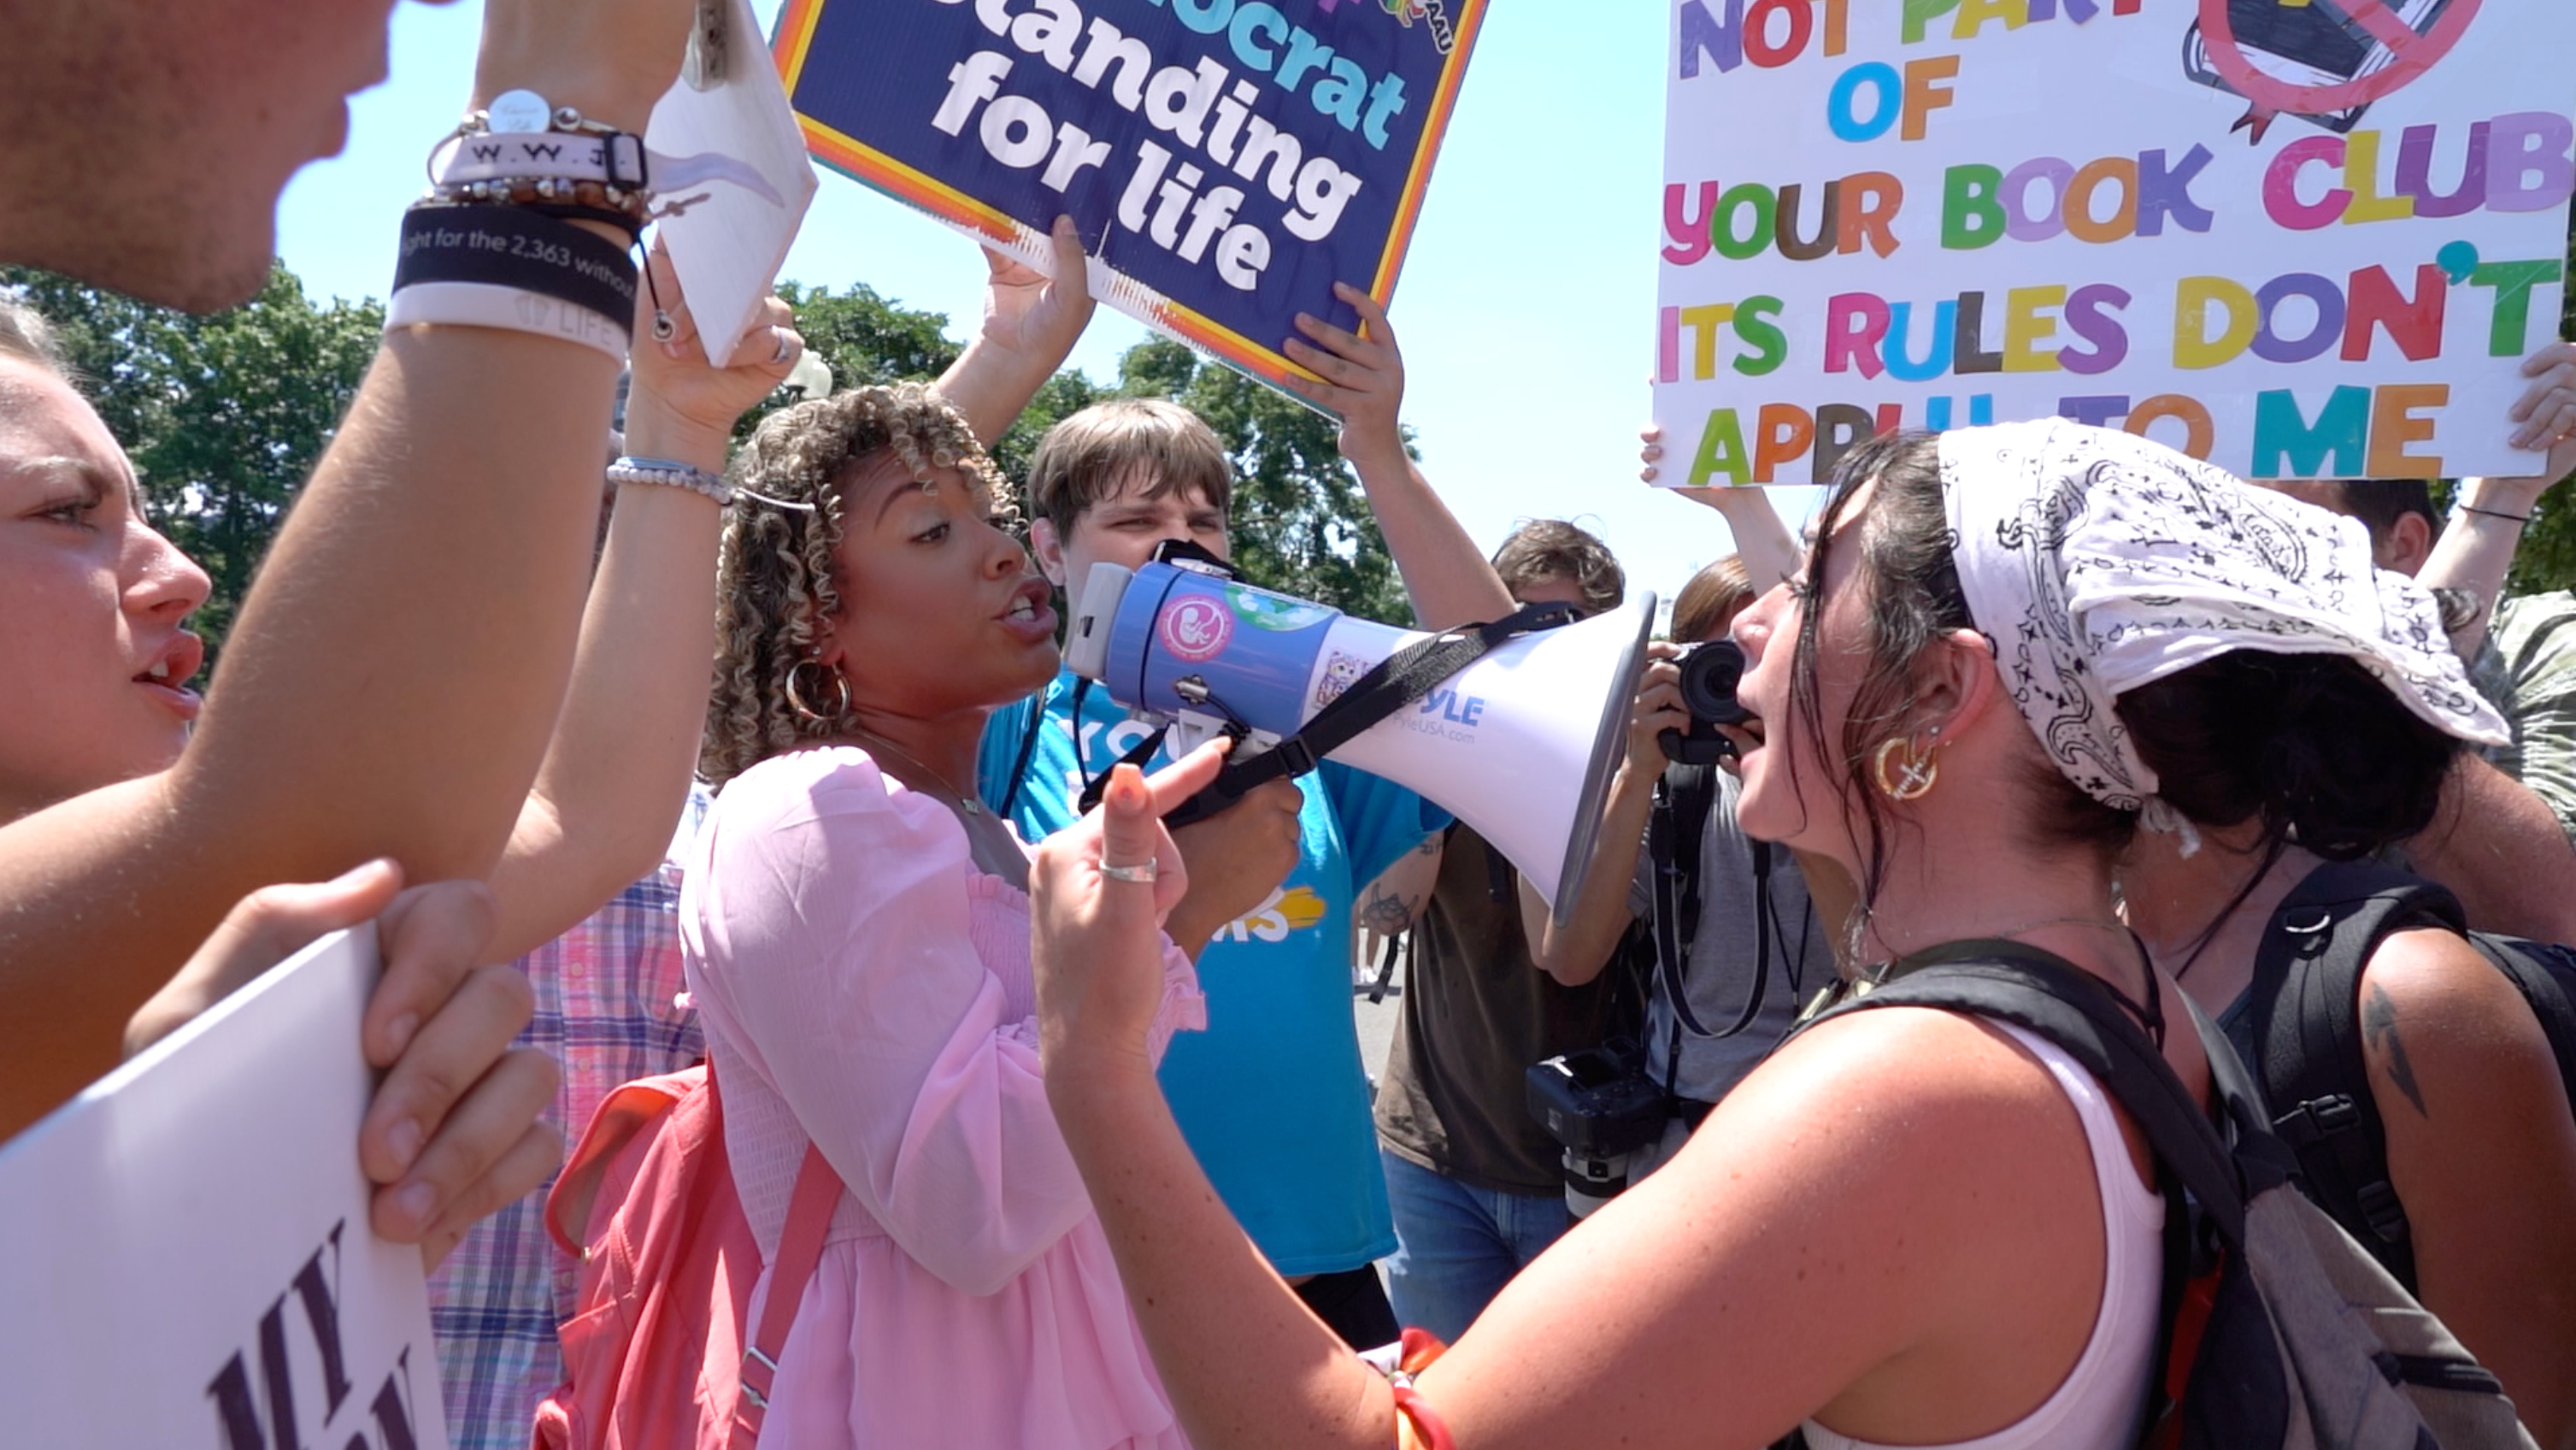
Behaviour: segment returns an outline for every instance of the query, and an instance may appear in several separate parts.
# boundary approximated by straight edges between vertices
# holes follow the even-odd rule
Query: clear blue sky
[[[1663,4],[1503,0],[1491,7],[1390,313],[1409,364],[1406,418],[1418,430],[1424,470],[1478,541],[1490,549],[1523,517],[1574,516],[1606,537],[1638,585],[1669,597],[1696,567],[1732,548],[1722,519],[1636,481],[1636,428],[1647,417],[1662,118]],[[391,79],[354,102],[351,141],[343,157],[308,167],[288,189],[280,215],[280,254],[318,296],[382,295],[390,278],[395,218],[423,186],[422,155],[453,123],[466,93],[480,20],[479,0],[448,6],[396,5]],[[947,313],[955,337],[978,317],[984,264],[976,248],[944,227],[829,171],[783,275],[808,284],[866,283],[905,305]],[[1114,379],[1118,353],[1147,335],[1140,325],[1103,308],[1072,362],[1101,380]],[[1811,506],[1811,490],[1784,490],[1777,500],[1795,523]]]

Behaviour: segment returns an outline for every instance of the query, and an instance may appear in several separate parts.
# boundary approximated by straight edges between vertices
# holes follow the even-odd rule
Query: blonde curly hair
[[[843,534],[843,494],[856,465],[889,449],[928,488],[932,469],[959,468],[998,513],[1010,514],[1009,488],[960,413],[935,389],[919,382],[853,389],[781,410],[762,422],[730,471],[738,493],[725,524],[719,561],[716,660],[698,769],[708,783],[719,787],[765,758],[822,740],[845,737],[856,723],[840,694],[809,675],[800,692],[813,713],[800,712],[791,701],[790,682],[799,668],[811,666],[821,622],[841,613],[833,560]]]

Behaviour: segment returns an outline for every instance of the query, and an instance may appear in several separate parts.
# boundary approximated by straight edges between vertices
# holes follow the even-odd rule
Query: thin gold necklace
[[[901,748],[877,733],[860,727],[860,733],[869,741],[889,752],[918,772],[946,794],[953,806],[966,816],[973,817],[985,814],[981,802],[958,791],[936,772]]]

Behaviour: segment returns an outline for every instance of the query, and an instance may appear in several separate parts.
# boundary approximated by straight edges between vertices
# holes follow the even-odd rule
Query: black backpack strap
[[[1320,761],[1364,731],[1411,704],[1497,648],[1527,634],[1573,622],[1574,610],[1563,604],[1533,604],[1491,623],[1463,627],[1419,641],[1395,651],[1309,719],[1295,736],[1258,755],[1226,765],[1214,783],[1166,817],[1167,826],[1184,826],[1227,809],[1253,790],[1274,780],[1295,778],[1311,772]]]
[[[2208,1225],[2228,1247],[2242,1248],[2247,1201],[2288,1178],[2287,1154],[2268,1150],[2251,1089],[2226,1042],[2182,993],[2173,993],[2201,1035],[2211,1066],[2214,1092],[2228,1118],[2225,1136],[2104,983],[2050,953],[2010,940],[1976,940],[1936,948],[1896,962],[1884,983],[1810,1020],[1800,1031],[1849,1012],[1896,1006],[1928,1007],[1983,1016],[2027,1029],[2057,1045],[2094,1076],[2146,1134],[2160,1164],[2188,1190]]]
[[[2311,872],[2276,909],[2263,934],[2247,999],[2247,1039],[2276,1133],[2296,1152],[2309,1195],[2411,1291],[2415,1281],[2409,1226],[2388,1174],[2384,1125],[2370,1090],[2360,996],[2362,974],[2378,944],[2394,931],[2427,926],[2463,931],[2466,918],[2453,894],[2433,882],[2373,862],[2329,863]]]

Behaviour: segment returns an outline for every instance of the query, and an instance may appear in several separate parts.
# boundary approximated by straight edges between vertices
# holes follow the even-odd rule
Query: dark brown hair
[[[1625,573],[1602,539],[1570,522],[1557,519],[1524,520],[1494,554],[1491,563],[1507,590],[1514,592],[1548,579],[1570,580],[1580,589],[1586,614],[1598,614],[1618,607],[1624,599]]]
[[[1670,638],[1677,643],[1698,643],[1717,637],[1756,596],[1739,556],[1729,555],[1703,567],[1684,585],[1675,598],[1670,625]]]
[[[2160,776],[2159,794],[2183,816],[2205,825],[2228,826],[2260,818],[2265,828],[2256,850],[2269,854],[2290,840],[2331,859],[2354,859],[2416,834],[2431,824],[2460,742],[2415,714],[2382,682],[2349,657],[2239,649],[2130,690],[2116,704],[2141,757]],[[1806,565],[1811,591],[1823,580],[1835,533],[1861,485],[1876,482],[1868,511],[1846,538],[1863,556],[1854,583],[1870,591],[1870,662],[1843,728],[1838,789],[1861,803],[1869,834],[1861,901],[1873,902],[1885,876],[1886,818],[1865,772],[1879,744],[1909,730],[1918,660],[1939,634],[1975,627],[1959,584],[1934,436],[1908,433],[1867,443],[1842,460]],[[2132,838],[2138,817],[2091,799],[2050,765],[2041,764],[2028,782],[2028,840],[2042,849],[2080,847],[2112,856]],[[1792,703],[1806,732],[1822,742],[1825,729],[1816,672],[1821,600],[1812,599],[1802,618],[1793,666]]]
[[[1911,733],[1920,662],[1937,639],[1954,630],[1976,628],[1959,581],[1940,474],[1937,435],[1912,432],[1882,436],[1851,451],[1837,466],[1830,496],[1817,520],[1806,568],[1808,597],[1793,658],[1792,703],[1802,727],[1840,768],[1835,790],[1860,804],[1867,832],[1860,892],[1864,914],[1885,883],[1889,820],[1868,776],[1871,758],[1886,740]],[[1870,591],[1868,665],[1851,703],[1836,758],[1827,744],[1817,672],[1824,580],[1838,527],[1861,487],[1876,483],[1866,515],[1858,519],[1846,543],[1862,555],[1854,586]],[[2075,847],[2098,852],[2106,866],[2132,837],[2136,816],[2101,805],[2041,759],[2025,782],[2026,840],[2041,850]]]

